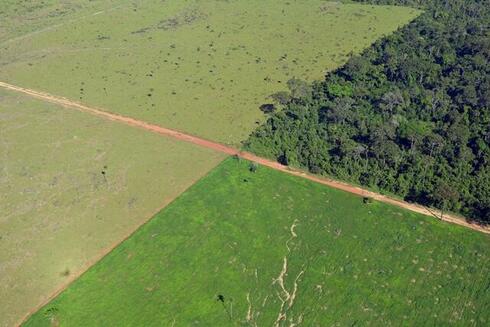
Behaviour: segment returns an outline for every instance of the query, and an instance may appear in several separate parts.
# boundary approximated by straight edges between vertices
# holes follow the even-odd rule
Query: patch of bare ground
[[[276,294],[281,304],[277,317],[274,323],[274,326],[280,326],[280,322],[288,320],[288,312],[293,306],[297,297],[298,287],[301,278],[305,272],[304,265],[295,278],[292,287],[288,288],[285,284],[285,280],[288,274],[288,257],[284,255],[282,268],[277,278],[273,279],[272,285],[279,285],[279,290]],[[288,255],[291,255],[291,250],[288,243],[298,236],[294,229],[298,226],[299,221],[295,219],[289,229],[292,236],[286,241],[286,247],[288,251]],[[302,322],[303,317],[302,313],[295,319],[292,314],[289,318],[289,327],[296,326]]]

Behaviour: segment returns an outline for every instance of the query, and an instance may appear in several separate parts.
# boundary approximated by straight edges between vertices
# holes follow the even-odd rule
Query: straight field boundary
[[[161,135],[197,145],[230,155],[233,155],[268,167],[277,170],[337,189],[359,196],[365,197],[369,197],[381,202],[397,206],[411,211],[429,216],[435,217],[441,220],[475,230],[483,233],[490,234],[490,228],[467,222],[464,218],[449,214],[443,214],[440,210],[434,209],[400,200],[384,195],[353,185],[328,178],[312,175],[298,169],[283,165],[277,162],[225,145],[175,130],[152,124],[139,120],[84,105],[65,98],[3,82],[0,82],[0,87],[9,90],[25,94],[32,97],[60,105],[66,108],[70,108],[89,113],[112,121],[116,121],[131,126],[147,130]]]
[[[70,272],[70,274],[64,282],[60,285],[50,294],[37,305],[26,313],[15,325],[19,327],[33,315],[54,299],[72,284],[76,280],[79,278],[93,266],[103,259],[107,255],[120,245],[131,237],[134,233],[151,220],[154,216],[160,212],[172,202],[194,185],[199,179],[197,179],[181,192],[181,193],[168,203],[166,203],[158,208],[154,213],[150,215],[140,222],[135,225],[125,233],[123,237],[115,241],[107,247],[103,249],[93,258],[85,263],[81,268],[76,271]],[[201,178],[207,174],[205,173]]]

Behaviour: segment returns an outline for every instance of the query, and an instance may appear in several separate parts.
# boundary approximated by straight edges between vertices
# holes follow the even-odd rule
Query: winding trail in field
[[[312,175],[301,170],[289,167],[272,160],[260,157],[248,152],[242,151],[232,147],[175,130],[152,124],[139,120],[87,106],[65,98],[56,96],[43,92],[17,86],[0,81],[0,87],[8,90],[22,93],[49,102],[95,115],[105,119],[122,123],[147,130],[161,135],[190,143],[224,153],[230,155],[234,155],[257,163],[264,166],[318,183],[353,194],[363,197],[369,197],[381,202],[386,203],[448,222],[469,228],[483,233],[490,234],[490,227],[482,226],[466,221],[463,217],[459,217],[449,214],[443,214],[438,210],[407,202],[384,195],[367,190],[360,187],[321,176]]]

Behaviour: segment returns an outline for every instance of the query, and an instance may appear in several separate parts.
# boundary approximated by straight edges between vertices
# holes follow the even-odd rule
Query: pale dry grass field
[[[0,91],[0,326],[10,326],[41,301],[95,258],[105,249],[121,239],[219,163],[225,155],[130,127],[110,122],[82,113],[13,94]]]
[[[149,0],[133,3],[67,23],[61,26],[0,46],[0,80],[28,88],[37,89],[111,111],[228,144],[238,145],[266,117],[259,109],[260,105],[271,101],[267,96],[285,89],[288,79],[297,78],[310,81],[321,79],[326,72],[342,65],[352,52],[357,53],[382,36],[409,22],[419,14],[417,10],[401,7],[360,5],[316,0],[288,1],[238,0],[222,1],[170,0],[166,1]]]

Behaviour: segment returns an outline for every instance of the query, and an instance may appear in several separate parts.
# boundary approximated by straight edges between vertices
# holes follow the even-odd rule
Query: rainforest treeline
[[[246,148],[258,154],[276,159],[284,164],[302,167],[316,174],[325,174],[398,195],[407,200],[460,213],[472,220],[485,224],[490,223],[490,29],[490,8],[487,1],[469,0],[379,0],[375,1],[358,1],[374,4],[393,4],[413,6],[425,10],[417,19],[391,35],[378,41],[360,55],[353,55],[344,66],[328,74],[324,80],[310,85],[298,80],[289,81],[290,92],[282,92],[271,96],[271,104],[262,107],[270,116],[266,123],[257,129],[245,144]],[[272,110],[281,105],[283,110]]]

